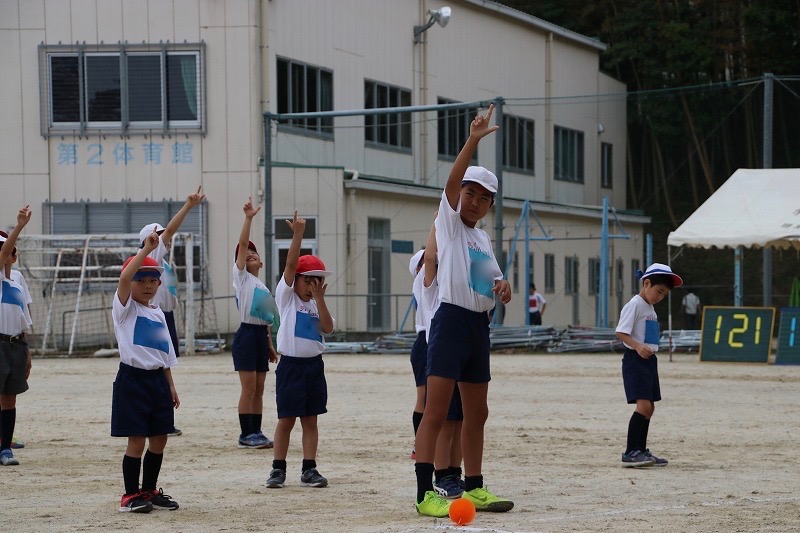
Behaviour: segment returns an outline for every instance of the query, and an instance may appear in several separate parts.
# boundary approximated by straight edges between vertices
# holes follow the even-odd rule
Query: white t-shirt
[[[429,287],[425,287],[423,282],[421,305],[420,303],[420,309],[423,309],[423,319],[426,335],[426,341],[429,341],[430,333],[430,328],[431,322],[440,304],[438,279],[434,278]],[[420,274],[425,274],[421,270]]]
[[[160,308],[153,306],[147,306],[136,302],[130,295],[126,306],[120,302],[118,293],[115,291],[112,308],[112,317],[120,355],[121,362],[133,367],[146,370],[152,370],[160,368],[170,368],[178,363],[171,340],[163,312]]]
[[[164,271],[161,277],[161,283],[154,298],[152,299],[151,303],[159,307],[162,311],[169,312],[173,311],[177,305],[178,301],[177,296],[177,278],[174,271],[168,261],[169,250],[162,239],[159,237],[158,246],[147,255],[157,261],[160,265],[164,267]]]
[[[624,333],[629,335],[638,342],[642,342],[651,348],[653,352],[657,352],[659,347],[660,333],[659,325],[656,313],[654,307],[637,294],[624,306],[620,314],[620,317],[616,332]],[[627,348],[634,349],[633,347],[623,343]]]
[[[32,324],[24,291],[18,282],[13,281],[13,272],[12,279],[5,278],[5,268],[0,268],[0,333],[11,336],[15,336],[27,330]]]
[[[22,288],[25,299],[26,304],[30,305],[33,301],[28,287],[24,276],[21,271],[12,269],[11,274],[11,280],[19,284]]]
[[[469,227],[462,222],[460,215],[461,206],[460,201],[455,212],[450,206],[445,193],[443,193],[438,215],[435,222],[439,264],[438,275],[440,300],[476,312],[490,311],[495,305],[493,289],[496,280],[502,279],[502,273],[495,258],[488,234],[483,230]]]
[[[686,314],[697,314],[698,308],[700,304],[700,298],[693,293],[690,293],[685,295],[682,301],[684,308]]]
[[[415,329],[416,333],[426,330],[423,319],[423,310],[421,309],[422,295],[422,290],[424,282],[424,264],[413,279],[412,292],[416,304],[415,323]]]
[[[240,271],[235,261],[233,267],[233,285],[235,292],[236,304],[239,311],[241,323],[260,325],[272,325],[277,311],[273,297],[266,285],[256,276],[249,273],[245,268]]]
[[[284,356],[303,357],[315,357],[324,351],[324,336],[322,331],[316,302],[312,299],[306,302],[300,299],[291,287],[287,285],[282,274],[276,289],[276,301],[280,314],[281,325],[278,330],[277,339],[277,351]]]
[[[529,312],[532,313],[536,312],[540,312],[546,301],[542,295],[538,292],[536,292],[532,295],[529,295]]]

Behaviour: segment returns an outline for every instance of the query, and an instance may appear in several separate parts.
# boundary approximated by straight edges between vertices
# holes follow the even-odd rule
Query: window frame
[[[503,125],[504,129],[502,163],[505,170],[524,174],[535,175],[535,121],[526,117],[508,114],[503,114]],[[511,162],[511,151],[516,143],[516,161]],[[530,162],[526,161],[530,156]]]
[[[601,188],[612,189],[613,187],[613,143],[601,142],[601,166],[600,170],[601,180]]]
[[[39,44],[41,131],[42,137],[59,136],[82,136],[92,134],[151,135],[155,133],[170,134],[206,134],[206,115],[205,42],[196,43],[122,44],[110,45],[61,45]],[[128,57],[159,56],[161,107],[161,121],[129,121],[129,108]],[[119,61],[119,120],[107,121],[90,120],[87,86],[90,82],[91,68],[87,67],[88,61],[96,57],[116,57]],[[197,118],[193,120],[169,120],[169,74],[167,66],[169,56],[194,56],[196,84],[195,103]],[[53,58],[72,57],[77,59],[77,74],[78,94],[75,103],[78,107],[78,121],[55,121],[53,85],[59,82],[53,79]]]
[[[285,113],[323,112],[334,110],[334,70],[280,56],[276,56],[276,86],[277,90],[276,103],[279,114]],[[334,117],[312,117],[308,118],[282,119],[277,121],[279,131],[331,140],[334,138]],[[294,81],[295,69],[303,69],[302,102],[297,106],[294,101],[296,92]],[[314,84],[315,90],[314,104],[317,110],[307,111],[308,101],[309,71],[314,72]],[[329,97],[330,102],[323,102],[322,83],[325,76],[330,78]],[[327,104],[331,104],[329,109],[322,108]],[[286,80],[282,80],[281,75],[286,75]],[[284,74],[282,65],[286,65]]]
[[[364,115],[364,135],[365,147],[383,149],[411,154],[413,140],[411,112],[406,112],[388,114]],[[407,107],[411,105],[413,92],[409,89],[369,79],[364,79],[364,109],[378,109],[394,107]],[[385,91],[387,105],[380,107],[379,91]],[[381,130],[385,130],[386,142],[379,140]],[[397,141],[392,142],[392,133]],[[372,136],[368,133],[373,130]],[[385,123],[379,123],[382,119]]]
[[[444,109],[437,111],[437,155],[439,160],[454,161],[463,147],[469,135],[471,120],[481,111],[477,106],[457,109]],[[438,96],[437,101],[438,105],[461,103],[461,102]],[[454,152],[450,154],[448,151],[452,134],[456,136],[456,144],[452,147]],[[477,149],[473,154],[471,162],[475,164],[478,162]]]
[[[555,125],[554,130],[553,159],[553,175],[555,180],[583,184],[585,179],[585,137],[582,131]]]

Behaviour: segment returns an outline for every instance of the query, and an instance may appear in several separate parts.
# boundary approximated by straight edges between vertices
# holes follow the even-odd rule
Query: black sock
[[[476,476],[465,476],[464,480],[465,482],[465,491],[467,492],[477,488],[483,488],[483,475],[478,475]]]
[[[239,419],[241,431],[241,437],[246,437],[253,433],[252,422],[252,414],[243,414],[239,413]]]
[[[415,471],[417,479],[417,503],[421,503],[424,499],[426,492],[433,491],[433,486],[432,479],[434,471],[434,465],[430,463],[415,463]]]
[[[139,492],[139,474],[141,466],[141,458],[137,458],[126,455],[124,455],[122,465],[123,476],[125,488],[125,494],[128,495]]]
[[[414,434],[416,435],[417,431],[422,419],[423,415],[423,413],[415,411],[414,411],[412,415],[412,422],[414,430]]]
[[[0,450],[11,449],[12,442],[16,418],[16,408],[12,409],[8,409],[0,411]]]
[[[454,476],[460,479],[462,475],[462,468],[459,466],[453,466],[449,467],[449,474]]]
[[[262,419],[263,415],[261,414],[253,414],[252,417],[252,425],[253,433],[260,433],[261,431]]]
[[[647,449],[647,439],[650,422],[650,419],[645,419],[642,425],[639,440],[639,449],[643,451]]]
[[[277,469],[282,470],[285,472],[287,468],[287,464],[286,460],[279,460],[275,459],[277,460],[273,460],[272,467],[273,469]]]
[[[625,453],[626,454],[630,453],[631,451],[639,449],[640,439],[643,424],[647,419],[641,414],[635,411],[630,418],[627,439],[627,447]]]
[[[148,491],[155,490],[163,459],[163,454],[157,454],[153,453],[148,449],[144,456],[142,466],[142,491]]]
[[[447,469],[438,469],[434,470],[434,477],[435,481],[437,484],[441,481],[442,477],[446,476],[450,474],[449,468],[445,468]]]
[[[303,459],[302,463],[301,472],[304,472],[310,469],[318,467],[317,466],[316,461],[313,459]]]

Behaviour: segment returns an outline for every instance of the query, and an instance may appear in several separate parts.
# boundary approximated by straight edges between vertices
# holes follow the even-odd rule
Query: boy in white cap
[[[156,488],[169,433],[174,432],[174,409],[179,407],[180,402],[173,380],[171,370],[177,360],[162,311],[151,303],[161,283],[160,279],[164,269],[149,255],[160,243],[159,237],[154,231],[145,240],[137,255],[128,258],[123,265],[116,293],[113,298],[112,317],[120,355],[119,369],[113,387],[111,422],[111,436],[128,438],[122,465],[125,492],[121,499],[119,510],[123,512],[147,513],[155,508],[173,510],[180,506],[161,490]],[[140,468],[142,473],[141,489],[139,485]]]
[[[174,316],[174,310],[178,305],[177,292],[177,278],[169,262],[168,257],[170,250],[173,236],[177,233],[186,216],[193,207],[201,204],[205,197],[201,192],[202,184],[196,192],[189,195],[185,203],[165,227],[158,223],[149,223],[139,231],[139,240],[142,246],[146,238],[154,232],[159,235],[158,246],[149,254],[164,270],[162,281],[152,303],[157,306],[163,311],[170,337],[176,356],[180,356],[178,336]],[[177,436],[182,434],[181,430],[176,428],[169,436]]]
[[[11,279],[11,264],[9,260],[19,235],[32,216],[28,205],[17,213],[17,224],[0,248],[0,314],[0,465],[7,466],[18,465],[19,461],[12,452],[12,440],[16,422],[16,396],[28,390],[27,380],[30,375],[32,363],[30,352],[28,348],[26,331],[32,323],[21,287]]]
[[[469,166],[480,140],[499,128],[489,125],[494,107],[490,105],[487,115],[478,115],[471,123],[469,137],[454,163],[442,195],[435,226],[439,266],[438,277],[440,306],[432,320],[428,338],[427,399],[423,418],[416,436],[416,464],[417,492],[415,504],[418,514],[437,517],[448,517],[450,501],[437,494],[433,488],[434,459],[437,437],[446,419],[455,386],[459,386],[463,407],[462,443],[464,463],[465,485],[462,497],[471,501],[478,511],[505,512],[513,508],[513,502],[490,493],[483,483],[482,469],[484,426],[488,417],[488,385],[490,380],[489,327],[488,311],[494,308],[496,295],[505,304],[511,300],[510,286],[499,267],[488,234],[476,226],[493,205],[498,183],[496,176],[484,167]]]
[[[319,439],[317,421],[319,415],[327,412],[327,390],[322,353],[325,349],[324,336],[332,333],[335,325],[324,298],[327,287],[324,279],[330,275],[321,259],[313,255],[299,256],[306,220],[298,217],[296,210],[292,221],[286,220],[294,235],[287,254],[285,269],[276,288],[276,301],[280,314],[281,325],[277,335],[278,352],[281,356],[276,372],[276,398],[278,419],[274,436],[274,458],[271,471],[265,486],[269,488],[282,488],[286,480],[287,456],[291,432],[298,417],[303,431],[302,441],[303,457],[300,481],[303,486],[319,488],[327,486],[328,480],[317,471],[316,457]]]
[[[622,467],[666,466],[669,462],[652,454],[647,447],[647,438],[650,420],[654,412],[654,402],[661,400],[656,353],[659,347],[660,335],[659,323],[654,306],[669,294],[670,290],[683,284],[681,277],[674,273],[669,266],[654,262],[645,272],[637,271],[637,275],[642,281],[640,292],[631,299],[621,310],[616,336],[623,342],[625,349],[622,361],[622,374],[627,403],[637,405],[629,423],[626,451],[622,454]]]

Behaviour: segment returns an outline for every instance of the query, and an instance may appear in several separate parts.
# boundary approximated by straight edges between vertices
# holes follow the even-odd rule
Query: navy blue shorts
[[[490,361],[489,320],[486,312],[474,312],[452,304],[441,303],[432,320],[429,333],[428,356],[426,372],[428,376],[432,375],[469,383],[486,383],[491,380],[490,369]]]
[[[10,342],[0,341],[0,394],[9,395],[16,395],[27,391],[29,387],[25,375],[27,366],[28,348],[27,343],[17,342],[12,343]]]
[[[232,344],[232,355],[235,371],[244,371],[269,372],[269,345],[268,326],[241,323],[239,328],[235,334]]]
[[[415,381],[416,387],[425,386],[427,378],[426,374],[427,360],[427,351],[428,345],[426,339],[426,331],[420,331],[411,349],[410,360]]]
[[[111,423],[111,436],[119,437],[142,436],[146,437],[164,435],[174,432],[174,410],[172,397],[164,369],[144,370],[120,363],[113,389]]]
[[[645,360],[634,350],[625,347],[622,362],[622,374],[627,403],[634,404],[638,400],[660,401],[661,397],[657,363],[657,358],[655,354]]]
[[[277,414],[278,418],[315,416],[327,412],[327,385],[324,373],[324,363],[321,355],[309,358],[287,356],[282,355],[275,372],[276,378],[276,392]]]

